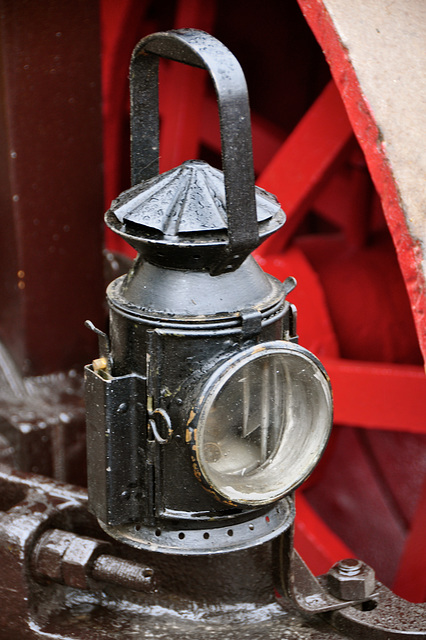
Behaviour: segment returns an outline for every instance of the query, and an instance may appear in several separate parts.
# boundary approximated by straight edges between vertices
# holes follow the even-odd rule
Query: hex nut
[[[83,589],[90,588],[89,579],[93,563],[99,555],[110,550],[110,544],[103,541],[77,535],[70,532],[53,529],[45,532],[39,540],[33,554],[32,561],[32,567],[37,576],[44,576],[72,587]]]
[[[375,573],[373,569],[366,564],[358,560],[348,559],[339,562],[332,566],[327,574],[327,585],[328,589],[332,595],[339,599],[347,601],[354,600],[362,600],[367,598],[372,595],[375,589]]]
[[[105,553],[110,549],[110,545],[103,541],[81,536],[74,536],[73,539],[63,555],[62,562],[62,575],[64,583],[69,586],[82,589],[88,589],[90,586],[89,580],[93,563],[100,554]]]
[[[55,581],[62,581],[62,558],[72,539],[72,533],[54,529],[45,532],[38,541],[32,556],[32,567],[35,575],[47,577]]]

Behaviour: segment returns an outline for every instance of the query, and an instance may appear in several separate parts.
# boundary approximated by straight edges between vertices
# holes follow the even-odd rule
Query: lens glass
[[[305,350],[291,344],[291,349],[285,347],[253,353],[233,364],[213,386],[202,407],[197,433],[197,455],[200,468],[205,478],[220,495],[237,503],[256,504],[268,503],[286,494],[302,482],[315,466],[326,444],[331,426],[332,404],[328,379],[311,354]]]

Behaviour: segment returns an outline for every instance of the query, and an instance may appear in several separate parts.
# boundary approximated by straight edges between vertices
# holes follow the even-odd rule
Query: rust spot
[[[202,480],[201,472],[200,471],[198,467],[194,464],[193,467],[193,471],[196,478],[200,481]]]
[[[265,347],[261,345],[254,347],[252,354],[258,353],[264,351],[265,351]]]
[[[218,494],[213,488],[213,487],[202,474],[197,462],[194,458],[192,462],[193,473],[196,478],[201,484],[204,490],[208,493],[212,495],[216,500],[222,504],[225,504],[232,507],[238,507],[238,504],[231,501]],[[196,449],[195,445],[192,449],[193,453]]]

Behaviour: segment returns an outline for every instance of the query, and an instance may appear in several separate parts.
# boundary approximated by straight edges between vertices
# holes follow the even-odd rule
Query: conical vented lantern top
[[[218,250],[228,247],[228,221],[223,173],[202,161],[190,160],[178,167],[141,183],[124,192],[114,201],[106,216],[107,225],[120,235],[150,262],[171,268],[208,269],[216,262]],[[285,217],[276,197],[257,187],[255,191],[256,210],[260,242],[284,224]]]

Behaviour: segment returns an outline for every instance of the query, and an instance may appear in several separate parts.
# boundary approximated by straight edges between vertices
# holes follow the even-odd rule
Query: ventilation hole
[[[360,609],[362,611],[370,611],[374,610],[377,606],[379,604],[375,601],[373,600],[369,600],[362,603],[361,602]]]
[[[152,577],[154,575],[154,571],[152,569],[148,568],[143,570],[143,576],[146,577]]]
[[[210,535],[208,532],[205,532],[203,535],[204,539],[209,539]]]
[[[136,531],[140,531],[141,527],[141,525],[137,524],[138,525],[134,525],[136,526],[134,527]]]
[[[270,521],[270,520],[269,516],[267,516],[266,515],[265,520],[268,524]]]
[[[252,532],[254,530],[254,526],[255,525],[251,524],[250,523],[249,528]]]
[[[155,534],[157,537],[161,536],[162,532],[161,529],[157,529],[155,530]]]
[[[231,537],[232,537],[234,533],[232,529],[231,529],[227,531],[227,535]]]
[[[179,539],[183,540],[185,538],[185,534],[182,532],[181,531],[178,535]]]

